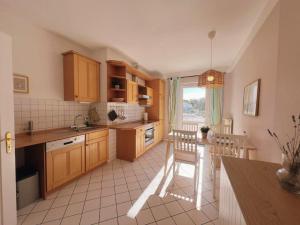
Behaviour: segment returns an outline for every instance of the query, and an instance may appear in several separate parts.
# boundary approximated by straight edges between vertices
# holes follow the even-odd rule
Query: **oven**
[[[154,126],[152,122],[151,124],[147,124],[145,127],[145,146],[147,146],[153,143],[154,141]]]

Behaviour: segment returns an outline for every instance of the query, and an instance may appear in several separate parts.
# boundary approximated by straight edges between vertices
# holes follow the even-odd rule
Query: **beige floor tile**
[[[41,211],[43,212],[33,213],[31,214],[26,217],[22,225],[28,225],[37,224],[41,224],[43,221],[47,213],[47,211]]]
[[[77,193],[79,194],[74,194],[72,195],[70,200],[69,203],[70,204],[81,202],[85,201],[86,195],[86,193]]]
[[[129,210],[132,206],[132,204],[130,201],[128,202],[117,204],[117,208],[118,216],[121,216],[126,215]]]
[[[101,183],[91,183],[90,185],[89,183],[88,191],[99,190],[101,190],[101,186],[102,188]]]
[[[161,198],[159,196],[155,195],[151,195],[147,201],[147,202],[149,206],[150,207],[157,206],[163,204],[163,202]]]
[[[75,203],[67,206],[67,208],[64,216],[66,217],[71,216],[78,214],[81,214],[83,210],[84,204],[84,202],[79,202],[81,203]]]
[[[135,219],[131,218],[130,218],[127,216],[120,216],[122,217],[118,217],[118,221],[119,225],[137,225],[137,223]]]
[[[101,191],[101,197],[103,197],[113,195],[115,194],[114,188],[102,188]]]
[[[129,192],[126,192],[122,193],[116,194],[116,200],[117,204],[120,203],[126,202],[131,200],[130,197]]]
[[[175,201],[165,204],[166,207],[170,215],[173,216],[180,213],[184,212],[183,208],[181,207],[177,201]]]
[[[100,207],[100,197],[99,199],[97,198],[98,199],[94,199],[86,201],[85,202],[83,212],[89,211],[97,209],[101,208]]]
[[[138,225],[145,225],[150,223],[155,222],[154,217],[153,217],[150,209],[148,209],[140,211],[136,218],[136,219],[138,223]]]
[[[43,223],[42,225],[60,225],[61,223],[61,219],[53,221]]]
[[[32,210],[32,212],[39,212],[41,211],[48,210],[51,206],[52,205],[54,200],[52,199],[50,200],[42,200],[38,202]]]
[[[23,208],[18,210],[17,213],[18,216],[25,215],[29,214],[33,209],[36,205],[38,203],[36,202],[33,203]]]
[[[173,216],[173,219],[177,225],[194,225],[194,224],[190,217],[185,213],[183,213]]]
[[[99,225],[118,225],[118,223],[117,218],[115,218],[110,220],[104,221],[99,223]]]
[[[61,225],[79,225],[80,223],[81,218],[81,214],[77,215],[75,215],[68,217],[63,218],[63,219],[61,223]]]
[[[111,206],[103,208],[100,209],[100,222],[105,221],[109,219],[116,218],[117,216],[117,210],[115,205],[113,206]]]
[[[154,217],[156,221],[161,220],[165,218],[170,217],[170,215],[167,209],[164,205],[158,205],[160,206],[151,207],[151,210]]]
[[[201,224],[205,223],[209,221],[209,219],[205,214],[198,210],[194,209],[192,210],[187,212],[187,213],[193,221],[193,222],[197,224]]]
[[[65,206],[57,208],[56,208],[49,210],[44,220],[44,222],[50,221],[62,218],[64,215],[65,211],[67,207]]]
[[[121,193],[128,192],[128,189],[126,184],[122,184],[124,185],[115,186],[115,190],[116,194]]]
[[[171,218],[166,218],[162,220],[155,222],[159,225],[176,225],[176,224],[172,218],[170,217]]]
[[[85,185],[76,186],[76,188],[75,188],[73,193],[75,194],[78,193],[86,192],[88,190],[88,186],[90,185],[87,184],[83,184]]]
[[[69,202],[71,198],[71,196],[65,196],[63,197],[59,197],[55,199],[51,207],[51,208],[55,208],[63,206],[68,205]]]
[[[21,225],[24,221],[27,215],[20,215],[22,216],[18,216],[17,219],[17,225]]]
[[[89,225],[94,224],[99,222],[99,210],[92,210],[94,211],[90,211],[83,213],[81,218],[80,225]]]
[[[104,207],[105,207],[109,206],[114,205],[116,204],[115,195],[111,195],[111,196],[102,197],[101,200],[101,208]]]
[[[201,208],[201,209],[207,216],[210,220],[214,220],[218,218],[218,212],[217,210],[213,205],[209,204],[210,205],[206,205]]]
[[[87,193],[86,200],[92,200],[90,199],[100,198],[101,194],[101,190],[94,190],[92,191],[88,191]]]

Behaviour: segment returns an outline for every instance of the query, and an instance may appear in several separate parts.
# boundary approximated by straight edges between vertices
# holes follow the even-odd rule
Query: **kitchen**
[[[76,104],[79,109],[71,114],[74,118],[73,123],[67,128],[56,128],[48,130],[34,129],[37,121],[33,120],[28,121],[28,128],[25,134],[21,133],[16,135],[16,162],[23,162],[17,171],[38,171],[39,193],[43,198],[77,178],[109,161],[113,160],[115,156],[120,159],[132,161],[160,142],[163,138],[164,110],[164,96],[164,80],[154,79],[149,75],[136,69],[121,61],[107,61],[107,74],[102,75],[100,71],[101,63],[74,51],[69,51],[63,54],[64,82],[64,100]],[[143,120],[139,120],[135,116],[133,122],[126,121],[125,108],[129,103],[140,110],[140,119],[143,115]],[[21,201],[34,194],[25,191],[33,189],[27,186],[18,185],[26,181],[17,182],[18,198],[21,206],[27,205]],[[98,105],[100,88],[107,89],[107,108],[102,109]],[[60,115],[61,111],[66,112],[67,107],[59,105],[57,110],[54,105],[46,103],[45,112],[52,108],[52,115]],[[131,140],[131,146],[122,146],[123,134]],[[107,116],[100,115],[105,122],[99,123],[100,118],[96,108],[103,111],[107,109]],[[116,149],[110,149],[111,144],[107,141],[116,138]],[[107,84],[101,85],[100,81],[103,76],[107,76]],[[112,129],[116,129],[116,137],[109,137],[109,133],[113,135]],[[128,79],[134,77],[143,85]],[[94,115],[86,119],[86,109],[89,109],[88,115]],[[38,103],[37,108],[44,106]],[[21,108],[23,113],[23,106],[15,105]],[[31,116],[36,112],[31,111]],[[91,120],[96,116],[96,121]],[[116,85],[116,80],[120,82]]]
[[[0,0],[0,219],[0,224],[11,225],[185,225],[248,224],[299,224],[299,212],[299,149],[295,140],[299,141],[299,69],[296,62],[299,51],[298,37],[300,33],[297,24],[300,5],[296,0],[288,1],[261,0],[257,1],[192,1],[91,1],[17,1]],[[285,131],[290,132],[290,123],[298,128],[286,145],[289,153],[275,143],[279,139],[285,142]]]

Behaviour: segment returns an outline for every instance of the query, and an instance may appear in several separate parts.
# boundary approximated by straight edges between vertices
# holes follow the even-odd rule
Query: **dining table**
[[[167,167],[168,161],[170,154],[170,148],[174,141],[173,136],[173,132],[169,132],[171,133],[168,133],[166,149],[165,165],[164,170],[164,174],[166,174]],[[207,146],[212,146],[214,143],[214,139],[212,138],[203,138],[201,132],[198,132],[197,135],[197,143],[198,145]],[[250,160],[249,159],[250,151],[256,151],[257,149],[247,138],[244,145],[244,149],[245,151],[243,155],[244,157],[242,158]]]

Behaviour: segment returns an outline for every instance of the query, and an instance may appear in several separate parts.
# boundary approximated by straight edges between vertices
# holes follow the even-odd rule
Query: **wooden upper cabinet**
[[[81,55],[73,51],[68,51],[70,52],[63,53],[64,75],[64,99],[67,101],[90,102],[95,102],[99,101],[100,97],[100,64],[101,63],[87,57]]]
[[[146,86],[152,88],[153,90],[153,103],[152,107],[147,108],[146,111],[148,112],[150,121],[151,120],[162,120],[164,119],[165,101],[165,84],[164,80],[156,79],[157,80],[146,81]]]
[[[138,85],[137,83],[133,81],[127,80],[126,93],[127,91],[126,102],[129,103],[137,103],[138,101]]]

